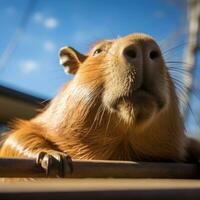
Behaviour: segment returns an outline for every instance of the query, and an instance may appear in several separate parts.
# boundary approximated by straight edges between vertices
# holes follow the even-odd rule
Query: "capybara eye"
[[[93,56],[95,56],[102,52],[103,50],[99,48],[95,50],[93,54]]]

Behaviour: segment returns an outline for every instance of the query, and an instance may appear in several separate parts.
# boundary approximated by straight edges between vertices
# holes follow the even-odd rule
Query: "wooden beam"
[[[200,180],[193,180],[159,179],[49,179],[34,181],[18,182],[0,183],[0,199],[4,199],[9,200],[9,199],[32,200],[38,199],[59,200],[63,199],[78,200],[82,199],[93,200],[103,200],[107,199],[112,200],[125,200],[138,199],[142,200],[146,199],[151,200],[159,199],[166,200],[166,199],[171,200],[175,199],[180,200],[200,200]]]

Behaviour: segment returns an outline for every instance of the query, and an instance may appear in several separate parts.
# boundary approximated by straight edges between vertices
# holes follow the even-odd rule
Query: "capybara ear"
[[[87,57],[86,55],[80,53],[71,47],[62,47],[59,52],[60,62],[64,67],[64,71],[67,73],[73,74],[77,74],[76,73],[80,65]]]

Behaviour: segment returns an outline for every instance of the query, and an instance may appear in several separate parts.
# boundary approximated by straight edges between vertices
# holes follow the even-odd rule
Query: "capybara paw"
[[[63,153],[55,151],[56,152],[49,152],[51,153],[45,152],[40,152],[37,157],[36,160],[37,166],[38,164],[41,168],[45,170],[47,176],[50,177],[65,177],[65,174],[69,174],[72,173],[72,162],[71,157]]]

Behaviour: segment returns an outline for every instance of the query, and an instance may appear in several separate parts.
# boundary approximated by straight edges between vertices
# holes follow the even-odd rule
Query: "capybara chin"
[[[66,72],[74,74],[74,78],[64,86],[59,93],[39,115],[29,121],[18,121],[14,124],[12,129],[5,139],[0,152],[0,156],[13,157],[37,157],[41,151],[56,158],[60,155],[66,154],[75,159],[93,159],[116,160],[167,161],[197,161],[200,157],[200,143],[193,139],[188,138],[185,134],[184,123],[178,105],[178,100],[173,81],[169,73],[161,52],[160,48],[153,38],[147,35],[138,33],[115,39],[98,41],[86,55],[82,54],[70,47],[64,47],[59,51],[60,61]]]

